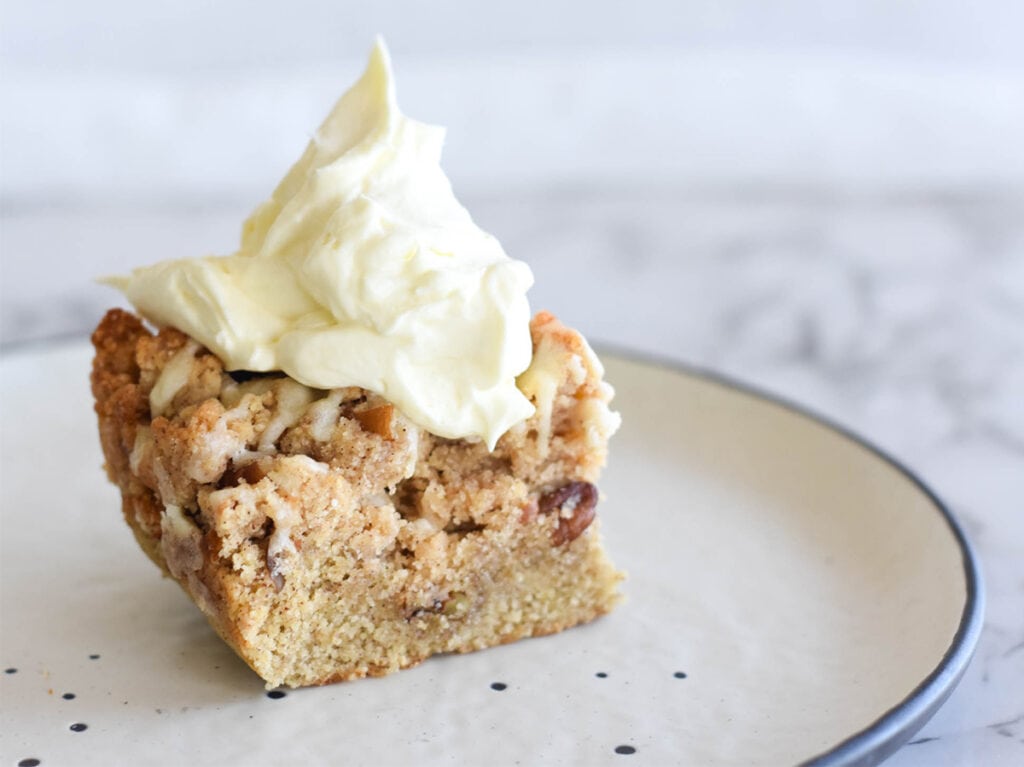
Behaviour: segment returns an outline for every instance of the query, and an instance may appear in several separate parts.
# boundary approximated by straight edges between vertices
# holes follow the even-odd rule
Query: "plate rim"
[[[985,606],[985,588],[979,558],[953,511],[917,473],[885,449],[829,416],[759,385],[744,381],[722,372],[662,355],[596,339],[592,344],[600,359],[612,358],[690,377],[773,405],[836,434],[860,447],[894,469],[928,500],[945,523],[960,552],[965,580],[965,600],[956,632],[939,663],[912,691],[866,726],[828,749],[802,762],[799,767],[862,767],[878,764],[903,746],[940,708],[961,680],[972,659],[983,629]]]
[[[800,767],[859,767],[878,764],[905,744],[940,708],[961,680],[972,659],[982,632],[985,612],[985,589],[979,558],[956,516],[948,506],[916,472],[883,448],[832,418],[765,387],[744,381],[722,372],[656,353],[598,339],[591,342],[600,359],[612,358],[696,379],[777,407],[827,430],[860,447],[895,470],[925,497],[945,523],[960,552],[965,579],[965,600],[957,630],[939,663],[912,691],[866,726],[828,749],[802,762]],[[89,334],[69,334],[0,346],[0,368],[22,356],[51,352],[62,347],[89,346]]]

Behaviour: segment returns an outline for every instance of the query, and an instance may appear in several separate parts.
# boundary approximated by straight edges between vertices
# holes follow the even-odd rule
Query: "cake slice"
[[[442,438],[411,422],[391,401],[360,387],[314,389],[283,374],[233,372],[197,341],[168,326],[153,334],[137,316],[117,309],[109,311],[92,336],[96,351],[91,379],[108,477],[121,489],[123,515],[146,554],[190,595],[219,634],[271,687],[316,685],[394,672],[442,652],[466,652],[562,630],[605,614],[616,604],[621,576],[607,560],[599,540],[597,479],[619,417],[608,409],[612,391],[602,380],[602,367],[582,337],[544,312],[531,321],[532,361],[515,383],[534,408],[533,415],[506,430],[491,451],[481,438]]]

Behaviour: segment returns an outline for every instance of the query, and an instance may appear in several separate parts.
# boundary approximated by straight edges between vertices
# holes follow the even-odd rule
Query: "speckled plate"
[[[608,355],[605,360],[625,424],[614,442],[600,511],[611,556],[630,572],[625,605],[593,625],[466,656],[440,657],[391,677],[274,694],[223,645],[174,583],[161,579],[120,520],[118,496],[104,479],[87,386],[88,348],[80,344],[12,351],[2,358],[2,580],[2,764],[82,765],[367,764],[793,764],[871,764],[901,745],[940,705],[963,673],[981,629],[982,597],[976,562],[955,521],[930,491],[901,466],[862,441],[795,408],[713,377]]]

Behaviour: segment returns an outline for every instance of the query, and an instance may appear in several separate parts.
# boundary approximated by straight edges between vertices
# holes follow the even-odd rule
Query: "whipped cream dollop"
[[[378,38],[362,77],[337,103],[301,156],[272,194],[244,224],[240,249],[232,255],[168,261],[133,271],[130,276],[109,279],[148,320],[182,330],[216,353],[229,370],[282,371],[301,383],[322,389],[356,385],[384,395],[415,423],[444,438],[483,438],[491,449],[506,429],[532,415],[533,407],[514,382],[531,362],[527,291],[534,279],[528,265],[509,258],[495,238],[478,228],[456,199],[440,165],[444,129],[415,122],[399,112],[387,50]]]

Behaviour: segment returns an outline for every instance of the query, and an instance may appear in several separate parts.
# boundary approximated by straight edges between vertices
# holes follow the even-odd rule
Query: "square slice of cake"
[[[387,673],[416,664],[435,653],[472,651],[528,637],[554,633],[605,614],[616,604],[621,576],[607,560],[599,539],[597,479],[619,419],[609,408],[612,391],[602,380],[602,366],[581,336],[544,312],[531,321],[532,359],[515,384],[533,407],[533,414],[505,431],[491,451],[481,438],[442,438],[411,422],[391,401],[360,387],[314,389],[278,372],[232,372],[199,342],[170,327],[153,334],[136,315],[110,310],[92,336],[96,351],[91,381],[108,476],[121,490],[123,515],[146,554],[188,593],[223,639],[272,687],[314,685]]]

